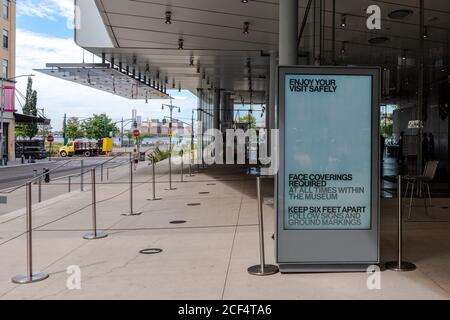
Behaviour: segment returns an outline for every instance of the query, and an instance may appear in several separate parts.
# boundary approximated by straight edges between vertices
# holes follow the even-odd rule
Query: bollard
[[[107,179],[109,182],[109,169],[111,168],[107,168]]]
[[[84,235],[83,238],[87,240],[91,240],[100,239],[104,238],[108,236],[106,233],[100,232],[97,231],[97,222],[96,201],[96,177],[95,168],[91,169],[92,199],[92,232]]]
[[[40,177],[38,181],[38,202],[41,203],[42,201],[42,178]]]
[[[83,175],[84,171],[84,160],[81,160],[81,164],[80,166],[81,170],[80,179],[80,189],[82,193],[84,190],[84,179]]]
[[[68,179],[68,193],[71,193],[71,176],[69,176]]]
[[[26,216],[27,238],[27,275],[19,275],[12,278],[12,282],[18,284],[24,284],[36,282],[44,280],[50,277],[48,273],[41,272],[37,273],[33,273],[32,250],[32,196],[32,183],[27,181],[26,188]]]
[[[152,161],[152,186],[153,198],[146,199],[150,201],[155,201],[162,200],[162,198],[156,198],[156,176],[155,167],[155,163],[156,162]]]
[[[258,212],[259,233],[260,251],[260,264],[248,268],[248,273],[252,275],[263,276],[272,275],[278,273],[279,270],[277,266],[273,265],[269,265],[265,264],[265,256],[264,237],[264,233],[263,212],[262,208],[261,185],[261,179],[258,175],[257,180],[257,190]]]
[[[397,178],[397,183],[398,211],[398,257],[397,261],[392,261],[385,264],[386,269],[398,272],[414,271],[417,267],[412,263],[403,260],[402,235],[403,231],[402,228],[403,222],[402,217],[403,219],[402,208],[402,177],[400,174]]]
[[[129,197],[130,195],[129,203],[130,209],[129,207],[129,212],[122,214],[124,216],[133,216],[140,215],[143,213],[141,212],[134,212],[133,203],[133,172],[134,170],[133,165],[133,161],[130,161],[130,169],[129,176],[130,184],[130,188]]]
[[[101,168],[101,182],[103,182],[104,178],[104,166],[102,163]]]

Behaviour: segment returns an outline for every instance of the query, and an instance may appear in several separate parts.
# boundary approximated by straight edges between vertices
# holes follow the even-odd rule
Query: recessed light
[[[413,13],[413,11],[408,9],[398,9],[400,10],[395,10],[389,13],[388,16],[389,18],[394,19],[403,19],[407,17],[412,15]]]
[[[371,44],[379,44],[384,43],[390,40],[388,39],[390,38],[384,37],[375,37],[370,39],[367,41]]]

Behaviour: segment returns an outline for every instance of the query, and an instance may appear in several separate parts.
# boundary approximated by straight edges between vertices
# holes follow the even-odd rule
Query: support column
[[[234,114],[234,99],[231,99],[231,96],[228,100],[227,115],[230,128],[233,128]]]
[[[298,49],[297,45],[298,37],[298,0],[284,0],[280,1],[279,10],[279,45],[280,65],[296,65],[298,58]]]
[[[214,129],[220,129],[220,89],[215,89],[214,92],[214,112],[213,110],[214,118],[213,125]]]
[[[424,95],[424,56],[425,52],[424,39],[424,21],[425,15],[424,0],[420,0],[420,31],[419,38],[420,44],[419,48],[419,53],[418,84],[418,92],[417,115],[417,119],[419,120],[419,124],[423,122]],[[417,150],[417,173],[418,175],[422,174],[423,170],[423,158],[422,141],[423,129],[421,125],[418,131]]]
[[[274,51],[270,53],[270,74],[269,97],[269,104],[268,108],[269,122],[269,129],[277,129],[276,104],[277,95],[278,69],[277,52]]]
[[[223,133],[224,132],[226,120],[227,97],[228,93],[224,92],[221,92],[220,97],[220,129]]]

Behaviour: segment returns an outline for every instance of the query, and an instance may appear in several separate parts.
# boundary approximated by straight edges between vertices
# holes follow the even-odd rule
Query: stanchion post
[[[181,182],[184,182],[184,152],[182,152],[181,155]]]
[[[37,273],[33,273],[32,236],[33,227],[32,226],[32,183],[27,181],[26,188],[26,217],[27,239],[27,274],[23,275],[19,275],[12,278],[12,282],[18,284],[24,284],[36,282],[44,280],[50,277],[48,273],[41,272]]]
[[[162,200],[161,198],[157,198],[156,195],[156,176],[155,163],[153,159],[152,162],[152,188],[153,198],[146,199],[150,201],[155,201]]]
[[[81,166],[80,182],[80,189],[82,193],[84,190],[84,176],[83,178],[84,170],[84,160],[81,160],[81,164],[80,168]]]
[[[41,203],[42,201],[42,180],[41,176],[38,180],[38,202]]]
[[[403,260],[403,245],[402,241],[403,231],[403,217],[402,208],[403,210],[402,201],[402,176],[398,174],[397,181],[397,186],[398,208],[398,257],[397,261],[392,261],[385,264],[386,269],[398,272],[414,271],[417,267],[412,263]]]
[[[102,163],[101,168],[101,182],[103,182],[104,178],[103,180],[104,176],[104,166]]]
[[[134,169],[133,165],[133,161],[130,161],[129,178],[130,185],[129,186],[129,212],[122,214],[124,216],[135,216],[140,215],[143,213],[141,212],[135,212],[133,206],[133,173]]]
[[[176,190],[176,188],[173,188],[172,185],[172,149],[173,148],[169,147],[169,179],[169,188],[164,190],[173,191],[171,190]]]
[[[257,178],[257,190],[258,212],[259,233],[260,255],[260,264],[248,268],[248,273],[252,275],[263,276],[271,275],[275,274],[279,272],[279,268],[274,265],[269,265],[265,263],[265,257],[264,234],[264,225],[262,204],[261,189],[261,178],[259,175]]]
[[[84,235],[83,238],[87,240],[91,240],[100,239],[104,238],[108,236],[106,233],[100,232],[97,231],[97,225],[96,194],[96,171],[94,167],[92,170],[91,168],[91,183],[92,185],[91,189],[92,193],[92,206],[91,204],[92,212],[92,232]]]
[[[68,193],[71,193],[71,176],[69,176],[68,179]]]
[[[189,159],[189,177],[192,177],[192,160],[190,156]]]

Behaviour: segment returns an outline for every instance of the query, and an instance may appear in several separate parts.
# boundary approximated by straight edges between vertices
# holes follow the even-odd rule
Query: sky
[[[33,81],[33,87],[38,93],[38,108],[44,108],[45,115],[52,120],[52,130],[61,130],[63,122],[64,112],[69,117],[87,118],[93,115],[105,113],[116,121],[120,120],[122,117],[131,118],[132,109],[136,109],[138,113],[144,120],[148,118],[156,118],[161,119],[169,114],[161,109],[161,103],[168,103],[168,100],[150,100],[147,105],[144,100],[131,100],[98,90],[41,74],[32,70],[45,68],[46,63],[81,63],[83,58],[83,50],[74,43],[72,22],[74,9],[72,0],[17,0],[17,16],[16,75],[34,74]],[[190,122],[193,108],[197,107],[197,98],[188,91],[168,91],[175,99],[173,103],[181,108],[181,113],[175,116],[183,121]],[[27,77],[17,79],[16,89],[24,95],[26,90]],[[16,102],[16,109],[21,111],[24,100],[19,98]],[[85,52],[85,60],[91,62],[93,57],[91,53]],[[100,62],[98,58],[95,62]]]

